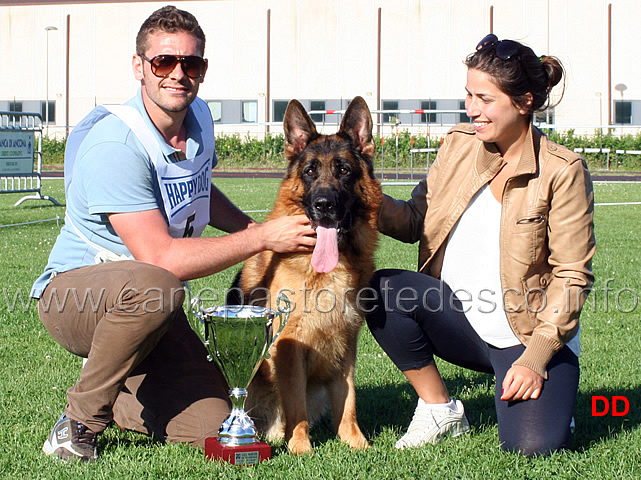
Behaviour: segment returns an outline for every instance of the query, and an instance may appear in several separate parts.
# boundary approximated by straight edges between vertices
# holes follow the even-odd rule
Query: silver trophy
[[[232,405],[231,413],[220,427],[217,439],[206,439],[206,455],[211,458],[221,459],[236,464],[254,464],[271,457],[271,448],[266,443],[257,441],[257,433],[254,423],[244,409],[248,386],[265,358],[270,357],[268,352],[288,320],[291,309],[289,300],[282,292],[277,299],[278,311],[263,307],[244,305],[232,305],[205,307],[202,300],[197,297],[192,300],[190,320],[191,326],[200,337],[209,353],[208,358],[218,364],[230,388],[229,393]],[[279,320],[278,325],[274,326],[275,320]]]

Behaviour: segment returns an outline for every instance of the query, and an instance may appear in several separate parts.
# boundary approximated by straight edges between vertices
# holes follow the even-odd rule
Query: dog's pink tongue
[[[319,273],[329,273],[337,266],[339,259],[337,236],[337,228],[316,227],[317,241],[311,258],[312,267]]]

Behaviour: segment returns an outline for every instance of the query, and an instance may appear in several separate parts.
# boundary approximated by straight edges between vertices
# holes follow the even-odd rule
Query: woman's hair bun
[[[540,58],[541,63],[547,76],[549,86],[547,87],[551,90],[555,86],[562,80],[564,72],[563,66],[560,62],[556,57],[543,55]]]

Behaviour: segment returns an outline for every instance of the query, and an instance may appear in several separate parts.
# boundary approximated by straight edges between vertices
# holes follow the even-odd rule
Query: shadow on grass
[[[615,438],[622,433],[635,430],[641,425],[641,388],[604,388],[599,390],[579,391],[575,413],[576,430],[573,436],[570,450],[580,452],[588,450],[594,445],[608,439]],[[370,439],[375,438],[385,428],[397,429],[400,434],[404,432],[411,420],[416,404],[417,397],[410,384],[390,385],[356,389],[359,415],[359,423],[366,437]],[[494,397],[491,393],[469,397],[460,394],[467,386],[486,383],[490,386],[489,391],[493,392],[494,376],[473,372],[468,373],[446,378],[446,383],[452,394],[463,398],[467,417],[473,427],[491,427],[497,425]],[[606,416],[592,416],[592,396],[606,397],[610,403],[610,410]],[[625,416],[612,416],[612,396],[626,397],[629,405],[629,410]],[[624,408],[624,400],[618,400],[617,409],[620,413]],[[604,410],[604,401],[597,401],[597,412]],[[327,425],[331,428],[329,421]]]
[[[635,430],[641,425],[641,388],[616,389],[605,388],[598,390],[579,392],[575,411],[576,429],[569,450],[581,453],[588,451],[595,445],[605,440],[615,438],[622,433]],[[412,417],[416,404],[416,395],[409,384],[389,384],[384,386],[362,387],[357,389],[358,417],[359,424],[366,438],[372,443],[385,429],[397,430],[399,435],[406,429]],[[493,396],[489,394],[464,398],[466,414],[473,427],[492,427],[497,425]],[[99,449],[106,452],[127,445],[134,444],[138,446],[158,444],[163,442],[146,435],[120,431],[115,427],[115,431],[99,437]],[[629,412],[623,416],[612,416],[612,405],[608,414],[603,416],[592,416],[592,396],[606,397],[610,403],[613,396],[625,397],[629,403]],[[460,392],[471,384],[481,385],[485,383],[493,386],[493,376],[473,371],[447,378],[448,388],[453,392]],[[315,449],[337,438],[330,416],[324,416],[320,422],[312,427],[310,434],[312,444]],[[271,442],[273,458],[287,453],[286,442]],[[604,411],[604,402],[598,401],[597,411]],[[620,400],[617,406],[618,411],[623,410],[623,404]]]
[[[587,450],[596,443],[609,439],[614,438],[623,433],[637,429],[641,424],[641,387],[615,388],[608,387],[596,390],[579,391],[575,412],[576,430],[573,440],[572,448],[577,451],[582,452]],[[593,396],[605,397],[609,404],[609,410],[607,414],[602,416],[592,416],[592,401]],[[612,415],[612,400],[613,396],[626,397],[630,410],[624,415],[616,416]],[[605,403],[601,400],[597,400],[595,406],[596,413],[605,411]],[[618,400],[616,410],[622,414],[624,410],[624,400]]]
[[[639,428],[641,424],[641,387],[620,388],[605,387],[579,391],[574,415],[576,427],[569,450],[582,453],[603,442]],[[410,423],[416,405],[417,395],[407,381],[397,381],[357,386],[357,400],[358,422],[366,438],[372,443],[386,430],[395,431],[400,437]],[[494,401],[494,375],[457,368],[445,375],[447,386],[453,397],[462,399],[467,416],[473,429],[498,428]],[[147,444],[158,443],[153,439],[144,435],[116,431],[105,437],[99,437],[100,448],[111,449],[123,444]],[[337,439],[331,416],[327,414],[320,422],[312,427],[310,437],[314,448],[318,448],[328,442]],[[610,403],[610,410],[606,416],[592,416],[592,399],[596,396],[607,398]],[[614,396],[626,398],[630,408],[626,415],[612,416],[612,400]],[[285,442],[271,442],[274,456],[286,453],[287,449]],[[597,411],[604,411],[604,402],[598,399]],[[623,401],[619,400],[617,411],[623,410]]]
[[[127,449],[133,446],[137,447],[150,446],[148,447],[162,445],[164,441],[153,436],[137,432],[122,430],[113,423],[105,432],[104,434],[98,435],[97,442],[98,449],[100,454],[106,453],[122,449]]]
[[[587,451],[596,444],[636,429],[641,425],[641,388],[604,388],[599,390],[579,391],[575,413],[576,428],[569,450],[581,453]],[[409,384],[389,384],[383,386],[361,387],[357,389],[358,422],[363,432],[370,442],[387,429],[396,430],[400,436],[410,423],[416,404],[417,395]],[[463,399],[467,416],[473,428],[486,427],[496,428],[497,422],[493,395],[489,393],[480,395],[468,396],[462,392],[471,385],[487,385],[492,393],[494,386],[494,376],[473,372],[447,377],[446,383],[453,395]],[[315,447],[337,437],[330,417],[324,417],[321,423],[314,426],[311,432],[312,441]],[[592,416],[592,396],[606,397],[610,403],[610,410],[606,416]],[[612,396],[625,397],[629,404],[629,410],[625,416],[612,416]],[[597,412],[605,410],[604,403],[600,399],[597,404]],[[618,400],[617,412],[624,410],[624,400]]]
[[[412,387],[408,383],[380,385],[369,387],[357,387],[357,401],[358,423],[365,436],[371,442],[385,429],[397,430],[400,435],[405,431],[411,420],[416,406],[417,396]],[[496,415],[494,407],[494,398],[490,395],[470,398],[465,398],[466,416],[475,427],[496,425]],[[446,381],[448,388],[456,398],[461,398],[460,392],[471,385],[486,387],[486,383],[490,385],[492,389],[494,380],[492,375],[468,371],[463,373],[448,377]],[[321,422],[313,426],[310,432],[310,437],[315,448],[330,440],[337,438],[330,414],[322,418]]]
[[[380,386],[357,388],[357,397],[359,416],[359,423],[367,436],[372,436],[387,428],[405,430],[409,424],[415,409],[418,397],[409,383]],[[454,398],[464,398],[466,415],[473,425],[491,425],[496,423],[496,418],[493,395],[487,395],[467,397],[462,392],[471,385],[493,390],[494,379],[492,375],[470,371],[446,377],[446,385]]]
[[[55,199],[59,201],[60,205],[56,205],[50,201],[46,199],[28,199],[24,203],[20,205],[20,208],[31,211],[40,210],[44,210],[59,209],[63,207],[66,207],[66,203],[64,199],[61,200]]]

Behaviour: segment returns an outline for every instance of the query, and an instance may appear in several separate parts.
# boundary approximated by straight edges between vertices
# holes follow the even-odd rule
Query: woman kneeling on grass
[[[539,56],[522,44],[488,35],[467,58],[466,111],[474,123],[455,126],[447,135],[428,177],[415,188],[408,202],[386,197],[379,218],[380,232],[410,244],[419,240],[419,272],[388,269],[377,272],[373,281],[379,299],[366,320],[375,338],[410,382],[420,398],[408,431],[396,444],[397,448],[414,447],[470,431],[461,401],[451,399],[434,362],[435,355],[453,364],[496,375],[495,400],[502,449],[528,455],[545,454],[568,446],[579,380],[579,316],[593,279],[591,260],[596,248],[593,227],[593,189],[586,163],[580,156],[548,140],[532,123],[534,113],[550,107],[550,90],[563,79],[563,67],[555,57]]]

